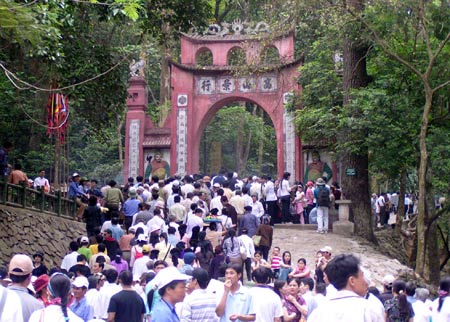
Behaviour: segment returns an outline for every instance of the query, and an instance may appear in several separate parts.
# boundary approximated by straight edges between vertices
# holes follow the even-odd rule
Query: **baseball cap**
[[[382,284],[388,286],[393,285],[391,284],[395,281],[395,277],[392,275],[390,274],[388,274],[384,276],[382,280]]]
[[[79,276],[75,278],[75,279],[72,283],[72,285],[78,288],[79,288],[83,287],[88,288],[89,284],[89,282],[87,278],[83,276]]]
[[[80,243],[89,243],[89,241],[88,237],[84,236],[82,238],[81,236]]]
[[[220,188],[221,187],[219,183],[215,183],[214,182],[213,187]]]
[[[10,262],[9,267],[9,273],[18,276],[24,276],[32,273],[33,268],[33,264],[32,261],[30,257],[24,254],[18,254],[14,255]]]
[[[137,240],[138,241],[147,241],[146,235],[144,234],[139,234]]]
[[[331,254],[332,250],[333,249],[329,246],[326,246],[320,249],[321,252],[326,252]]]
[[[142,252],[149,253],[151,250],[150,245],[146,244],[142,246]]]
[[[73,172],[72,178],[81,176],[79,174],[75,172],[74,174]]]
[[[48,285],[50,278],[47,274],[44,274],[40,276],[34,281],[33,286],[35,290],[35,292],[38,292],[45,288]]]
[[[191,276],[184,274],[180,273],[178,269],[174,267],[168,267],[163,269],[158,273],[154,279],[156,287],[159,289],[165,286],[174,281],[185,281],[191,279]]]

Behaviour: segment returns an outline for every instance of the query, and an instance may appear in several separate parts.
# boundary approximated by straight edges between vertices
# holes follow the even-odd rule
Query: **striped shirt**
[[[279,269],[280,269],[280,265],[282,258],[279,256],[272,256],[271,259],[271,268],[272,270]]]
[[[180,317],[181,322],[193,321],[191,322],[200,321],[198,322],[205,321],[215,322],[219,320],[215,312],[216,306],[216,299],[215,295],[203,289],[196,289],[189,295],[184,299],[183,306]]]

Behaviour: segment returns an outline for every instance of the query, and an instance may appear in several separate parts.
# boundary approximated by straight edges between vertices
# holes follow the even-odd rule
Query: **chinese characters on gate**
[[[253,77],[242,77],[238,78],[230,77],[200,77],[196,79],[198,93],[202,95],[215,94],[229,94],[237,91],[242,93],[261,92],[272,92],[277,91],[277,79],[276,75],[263,75],[265,76]]]

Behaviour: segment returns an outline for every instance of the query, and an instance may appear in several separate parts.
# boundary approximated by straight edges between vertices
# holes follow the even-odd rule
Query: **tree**
[[[437,285],[439,279],[439,265],[437,249],[436,227],[432,179],[433,175],[429,161],[430,156],[427,144],[430,122],[433,118],[433,106],[438,92],[450,84],[450,68],[448,64],[450,56],[450,49],[448,45],[450,38],[450,32],[448,27],[445,23],[450,17],[450,9],[446,1],[420,1],[377,2],[366,12],[364,17],[360,16],[360,12],[349,11],[359,19],[371,33],[375,42],[393,59],[403,65],[418,77],[421,83],[424,102],[421,119],[419,139],[420,158],[418,171],[419,187],[419,203],[418,208],[417,235],[418,245],[417,250],[416,273]],[[397,33],[392,30],[413,33],[412,37],[397,38]],[[380,13],[391,19],[379,20]],[[404,28],[405,24],[411,29]]]

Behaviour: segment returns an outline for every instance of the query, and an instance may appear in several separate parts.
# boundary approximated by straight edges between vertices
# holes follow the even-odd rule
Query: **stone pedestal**
[[[350,208],[351,200],[339,200],[335,202],[339,205],[339,220],[333,223],[333,233],[340,235],[347,236],[349,237],[353,235],[354,231],[354,223],[350,222],[349,219],[349,212]]]

